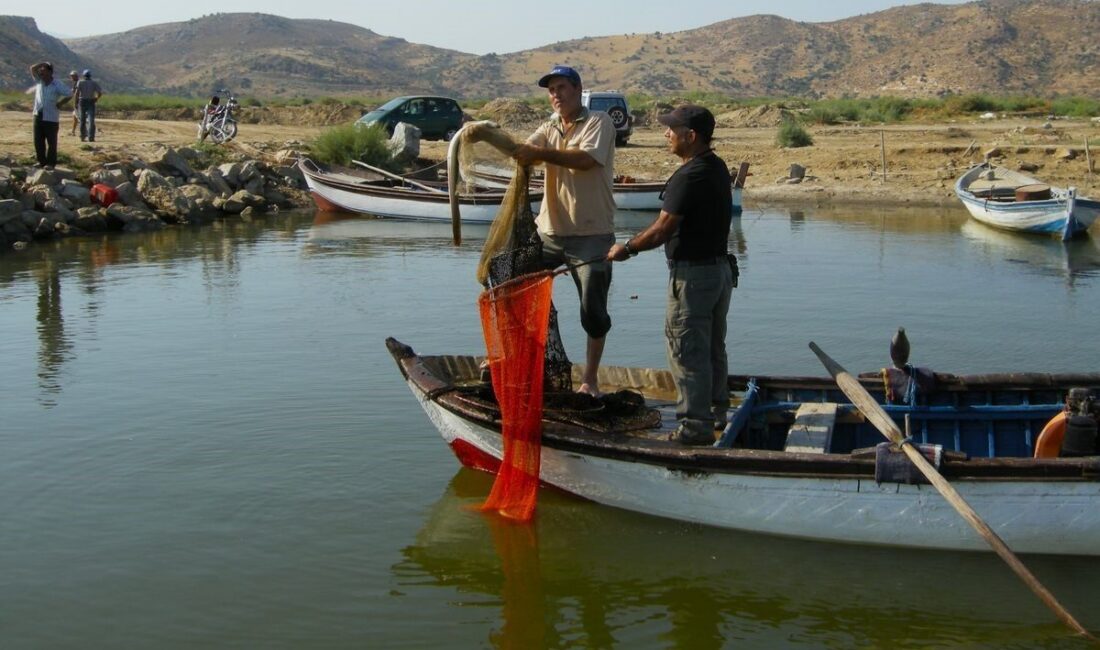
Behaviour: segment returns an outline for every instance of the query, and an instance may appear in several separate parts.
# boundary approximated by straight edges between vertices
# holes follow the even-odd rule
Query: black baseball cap
[[[550,72],[540,78],[537,85],[544,88],[548,87],[549,81],[552,77],[559,76],[566,78],[571,81],[574,85],[578,86],[582,83],[579,73],[571,67],[562,65],[556,65]]]
[[[687,104],[678,107],[668,113],[658,116],[658,121],[662,124],[670,127],[685,126],[708,139],[713,136],[715,125],[715,119],[712,113],[702,106]]]

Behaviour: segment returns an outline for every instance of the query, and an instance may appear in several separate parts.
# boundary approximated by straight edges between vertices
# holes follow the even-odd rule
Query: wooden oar
[[[996,533],[992,530],[944,477],[940,474],[902,433],[890,417],[856,379],[812,342],[808,344],[845,394],[888,440],[900,446],[909,459],[924,475],[948,502],[985,540],[993,549],[1056,616],[1077,633],[1094,642],[1098,642],[1057,600],[1035,577]]]
[[[402,176],[357,160],[352,160],[353,163],[393,180],[397,180],[407,184],[413,187],[437,194],[445,194],[446,192],[438,188],[433,187],[414,181]]]

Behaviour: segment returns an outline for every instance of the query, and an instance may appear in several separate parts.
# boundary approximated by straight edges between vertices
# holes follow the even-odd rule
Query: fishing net
[[[543,268],[541,243],[530,206],[528,169],[515,166],[507,156],[515,150],[516,144],[507,134],[489,123],[476,123],[461,130],[457,153],[461,190],[474,192],[478,186],[507,184],[507,191],[485,241],[477,271],[478,282],[487,287],[478,301],[494,393],[501,412],[504,451],[501,466],[491,492],[482,508],[519,521],[528,521],[534,514],[539,476],[544,387],[571,390],[571,366],[558,333],[556,313],[551,302],[554,272]],[[472,145],[485,142],[489,147]]]
[[[496,511],[506,517],[520,521],[530,521],[535,507],[539,475],[541,443],[543,394],[543,367],[553,276],[552,272],[545,271],[519,278],[482,293],[478,302],[494,391],[502,414],[503,459],[491,492],[481,509]]]

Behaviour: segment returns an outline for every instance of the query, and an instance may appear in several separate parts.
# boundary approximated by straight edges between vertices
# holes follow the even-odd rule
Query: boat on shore
[[[661,209],[666,181],[636,179],[631,176],[619,175],[614,178],[612,193],[617,209],[628,211],[657,211]],[[472,170],[474,181],[486,187],[497,188],[506,188],[510,181],[510,171],[493,167],[483,167]],[[732,215],[737,216],[743,213],[742,197],[744,185],[749,175],[749,163],[741,162],[732,177]],[[543,176],[536,175],[531,178],[531,188],[542,192],[543,186]]]
[[[657,369],[600,367],[600,384],[610,397],[579,405],[576,395],[548,396],[544,409],[540,479],[545,484],[598,503],[665,518],[760,533],[837,542],[957,550],[988,550],[986,544],[943,497],[897,456],[830,378],[729,376],[728,384],[737,407],[726,430],[712,447],[686,447],[666,440],[674,425],[675,390],[670,373]],[[909,418],[913,438],[937,461],[939,470],[1014,551],[1028,553],[1100,556],[1100,456],[1035,457],[1041,432],[1058,419],[1070,388],[1100,389],[1100,373],[959,375],[926,372],[899,377],[893,369],[858,380],[899,424]],[[478,356],[422,356],[392,337],[386,345],[416,399],[463,465],[495,473],[503,454],[500,414],[490,385],[481,380]]]
[[[411,175],[402,176],[374,168],[363,170],[326,170],[306,157],[297,162],[310,190],[311,196],[319,209],[332,212],[347,212],[399,219],[451,222],[452,216],[446,182],[417,179]],[[457,198],[461,205],[462,223],[487,224],[494,220],[505,195],[504,189],[488,188],[474,188],[458,194]],[[532,209],[537,211],[541,198],[541,192],[531,192]]]
[[[954,191],[975,220],[997,228],[1024,233],[1058,234],[1064,241],[1086,232],[1100,214],[1100,201],[1078,196],[1074,187],[1066,189],[1050,186],[1026,174],[986,163],[982,163],[971,168],[958,179]]]

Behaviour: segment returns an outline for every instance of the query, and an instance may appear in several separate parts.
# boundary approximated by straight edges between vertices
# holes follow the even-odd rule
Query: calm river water
[[[822,544],[721,531],[634,515],[544,491],[533,527],[504,527],[468,510],[488,493],[491,477],[462,470],[405,387],[382,342],[391,334],[425,353],[478,353],[482,348],[473,275],[484,228],[466,228],[467,244],[448,245],[449,226],[298,214],[153,234],[66,240],[0,256],[0,648],[834,647],[1078,647],[1054,618],[992,554],[932,553]],[[731,369],[736,372],[823,374],[806,343],[814,340],[852,371],[882,367],[894,328],[907,327],[916,363],[946,371],[1098,370],[1100,251],[1093,239],[1071,243],[1002,234],[964,220],[963,209],[919,210],[850,209],[749,209],[733,228],[743,272],[730,317]],[[664,267],[659,253],[648,253],[616,267],[611,299],[614,323],[604,359],[612,364],[663,366]],[[1100,560],[1032,557],[1029,566],[1086,625],[1100,631]],[[571,282],[556,287],[567,349],[577,358],[582,345]],[[652,215],[620,215],[623,236],[644,226]]]

